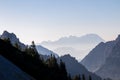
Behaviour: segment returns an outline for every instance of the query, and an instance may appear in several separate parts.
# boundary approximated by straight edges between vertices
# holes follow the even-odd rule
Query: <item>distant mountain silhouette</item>
[[[92,50],[81,62],[89,71],[95,72],[95,73],[103,78],[110,78],[114,80],[119,80],[120,78],[120,71],[119,67],[120,69],[120,63],[119,65],[120,61],[120,35],[119,35],[116,40],[107,42],[105,43],[101,43]]]
[[[102,38],[95,34],[89,34],[85,35],[81,37],[71,36],[67,37],[63,37],[56,41],[45,41],[40,44],[47,45],[51,45],[49,44],[56,45],[63,45],[67,44],[65,45],[76,44],[94,44],[102,42],[104,42],[104,40]]]
[[[59,54],[59,55],[70,54],[80,60],[84,58],[92,48],[93,48],[98,44],[101,42],[105,42],[104,41],[102,38],[95,34],[88,34],[80,37],[72,36],[60,38],[59,40],[53,41],[45,41],[41,43],[41,45]],[[63,49],[62,51],[60,50]]]

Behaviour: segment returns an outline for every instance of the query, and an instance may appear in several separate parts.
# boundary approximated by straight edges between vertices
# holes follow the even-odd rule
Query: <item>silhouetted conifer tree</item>
[[[47,61],[48,67],[55,68],[53,67],[58,67],[57,60],[55,57],[56,56],[51,55],[49,59]]]
[[[68,80],[72,80],[70,73],[68,76]]]
[[[89,80],[92,80],[92,78],[93,77],[89,76]]]
[[[83,73],[82,78],[82,80],[85,80],[85,75]]]
[[[73,79],[74,80],[81,80],[80,75],[76,75]]]
[[[20,50],[21,50],[20,44],[19,46],[18,43],[15,43],[14,46],[15,47]]]

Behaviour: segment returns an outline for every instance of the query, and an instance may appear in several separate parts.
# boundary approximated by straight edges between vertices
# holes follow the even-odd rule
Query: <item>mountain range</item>
[[[53,52],[41,46],[38,47],[36,48],[40,48],[38,49],[39,51],[38,52],[40,52],[40,56],[41,56],[41,54],[44,54],[44,55],[42,55],[43,58],[46,57],[47,54],[47,58],[49,58],[51,54],[51,53],[54,54],[55,56],[57,56],[58,63],[61,60],[64,62],[67,70],[67,73],[69,73],[72,77],[76,75],[85,75],[86,78],[86,80],[88,80],[90,75],[91,76],[93,80],[96,80],[97,79],[97,80],[101,80],[101,78],[100,77],[88,71],[84,66],[79,63],[77,60],[69,55],[66,55],[61,57],[58,57],[58,55],[57,54],[52,52]],[[5,50],[4,42],[0,40],[0,43],[1,45],[0,45],[1,48],[0,48],[0,53],[2,53],[3,55],[7,57],[8,56],[8,58],[10,58],[10,60],[12,60],[13,62],[15,62],[16,64],[20,63],[19,64],[23,64],[23,66],[25,66],[27,68],[27,65],[32,65],[31,67],[29,67],[29,70],[31,67],[34,67],[34,64],[33,65],[31,64],[31,62],[28,62],[28,60],[26,61],[26,59],[24,59],[24,56],[20,56],[21,54],[23,54],[23,52],[21,52],[11,47],[10,45],[9,46],[7,46],[8,44],[6,45],[6,47],[9,47],[8,50]],[[8,33],[7,35],[9,35],[8,38],[11,40],[11,36],[15,36],[10,33],[9,32],[5,31],[5,34],[6,32]],[[18,40],[17,37],[14,38],[14,41]],[[15,59],[11,57],[17,56],[17,57],[15,57]],[[25,61],[28,63],[24,64],[25,63]],[[24,70],[24,67],[21,68]],[[12,51],[9,51],[9,50],[12,50]],[[11,54],[8,53],[11,52]],[[33,73],[30,73],[30,74],[33,74]],[[20,41],[19,43],[21,43]],[[12,44],[14,46],[14,44]],[[5,54],[3,54],[4,52]],[[15,59],[17,59],[16,61]],[[17,61],[18,63],[16,63]],[[22,61],[23,63],[21,63]],[[2,38],[4,40],[5,38],[4,39]],[[12,51],[14,51],[12,52]],[[24,54],[26,54],[24,53]],[[19,57],[17,58],[17,57]],[[20,59],[20,58],[22,58]],[[10,36],[10,37],[9,36]],[[7,37],[6,37],[7,38]],[[14,42],[13,42],[14,43]],[[3,46],[4,46],[4,47]],[[29,58],[28,58],[29,59]],[[25,60],[25,61],[24,60]],[[38,64],[38,63],[37,63]],[[71,64],[72,64],[72,65]],[[71,65],[71,66],[70,65]],[[35,75],[34,76],[35,76]]]
[[[101,42],[102,42],[106,41],[102,39],[102,38],[95,34],[89,34],[79,37],[75,36],[63,37],[58,40],[54,41],[44,41],[39,45],[41,45],[59,54],[60,55],[70,54],[75,57],[79,60],[82,60],[88,53],[88,52],[98,44]]]
[[[51,45],[49,44],[56,45],[64,45],[67,44],[65,45],[75,44],[79,44],[77,43],[82,44],[92,44],[90,43],[94,44],[98,43],[102,41],[105,41],[97,35],[95,34],[89,34],[79,37],[75,36],[63,37],[56,41],[45,41],[40,44],[42,44]]]
[[[120,78],[120,69],[119,71],[120,63],[120,34],[116,39],[116,40],[111,41],[104,43],[103,42],[101,43],[92,50],[81,62],[89,71],[94,72],[98,75],[102,77],[103,78],[110,78],[114,80],[119,80]]]
[[[101,42],[94,48],[88,54],[80,63],[73,57],[67,53],[64,53],[69,55],[64,55],[60,57],[57,54],[50,50],[40,45],[36,47],[39,53],[41,59],[41,57],[45,60],[44,64],[45,62],[50,60],[48,59],[51,58],[53,61],[54,59],[54,57],[53,58],[53,59],[50,57],[53,56],[55,56],[57,59],[57,61],[60,65],[61,60],[64,62],[66,67],[67,73],[73,77],[76,75],[80,75],[81,77],[84,75],[86,79],[87,80],[91,79],[89,78],[91,75],[92,79],[93,80],[101,80],[102,77],[102,79],[113,80],[120,80],[120,68],[119,70],[120,64],[120,34],[115,40],[106,42]],[[29,80],[30,79],[34,79],[32,78],[33,76],[37,79],[41,79],[37,76],[43,75],[45,75],[41,73],[39,74],[38,75],[36,71],[40,70],[40,72],[44,69],[41,69],[39,65],[40,61],[37,57],[32,59],[29,55],[31,55],[28,53],[23,51],[26,51],[26,46],[24,43],[20,42],[16,35],[14,33],[10,33],[6,31],[4,31],[2,35],[0,37],[0,76],[3,80],[12,80],[13,78],[19,80],[18,77],[21,79]],[[67,50],[66,52],[78,51],[74,49],[74,48],[65,46],[58,50],[64,51]],[[51,68],[47,67],[48,66],[45,64],[43,66],[43,67],[45,70],[47,69],[51,71]],[[22,48],[18,49],[16,46],[16,44]],[[35,75],[31,72],[35,71],[36,75]],[[65,69],[63,70],[64,74],[66,74],[65,71],[64,73]],[[46,73],[48,73],[48,77],[50,77],[52,76],[49,76],[49,72]],[[32,57],[36,55],[32,54]],[[4,76],[8,76],[8,78],[6,77]],[[30,44],[29,48],[31,46]],[[73,51],[68,51],[71,50]],[[57,74],[56,71],[55,73]],[[12,47],[11,45],[12,43]],[[34,61],[34,65],[33,63]],[[56,69],[58,69],[57,67]],[[45,72],[44,70],[43,72]],[[32,76],[31,78],[31,74]],[[30,49],[31,51],[31,48]],[[71,49],[68,49],[69,48]],[[28,73],[25,73],[26,72]],[[15,74],[17,75],[14,75]],[[30,77],[29,75],[30,74]]]

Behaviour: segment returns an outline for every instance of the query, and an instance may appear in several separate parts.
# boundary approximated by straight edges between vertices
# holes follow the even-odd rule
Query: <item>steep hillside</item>
[[[92,50],[81,62],[89,71],[94,72],[98,75],[102,77],[103,78],[110,78],[114,80],[120,80],[120,69],[119,71],[120,63],[119,65],[120,61],[120,35],[119,35],[116,40],[107,42],[105,43],[101,43]]]
[[[24,72],[12,63],[6,59],[2,56],[0,54],[0,79],[3,80],[36,80],[34,79],[30,76]]]
[[[120,34],[119,36],[116,40],[115,42],[117,43],[115,45],[112,49],[112,50],[109,55],[106,59],[105,63],[102,65],[100,69],[96,71],[96,74],[104,78],[110,78],[114,80],[120,80],[120,68],[119,70],[120,66]]]
[[[115,42],[113,41],[108,42],[104,43],[102,42],[93,49],[81,62],[81,64],[83,64],[89,71],[94,72],[98,70],[104,63],[106,59],[109,55],[112,49],[115,44]]]

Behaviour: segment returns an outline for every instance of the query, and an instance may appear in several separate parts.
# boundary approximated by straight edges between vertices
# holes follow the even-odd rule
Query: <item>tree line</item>
[[[17,43],[13,46],[10,41],[9,39],[1,40],[0,38],[0,54],[6,58],[21,69],[25,72],[29,74],[31,76],[36,80],[86,80],[86,78],[84,74],[82,75],[76,75],[75,77],[71,78],[71,76],[67,73],[66,69],[65,64],[61,59],[59,65],[56,58],[54,57],[56,56],[51,55],[47,60],[44,60],[39,54],[36,49],[36,47],[34,41],[31,42],[33,43],[29,46],[26,46],[26,49],[23,51],[19,49],[21,49],[19,45]],[[93,77],[89,76],[89,80],[92,80],[92,78]]]

